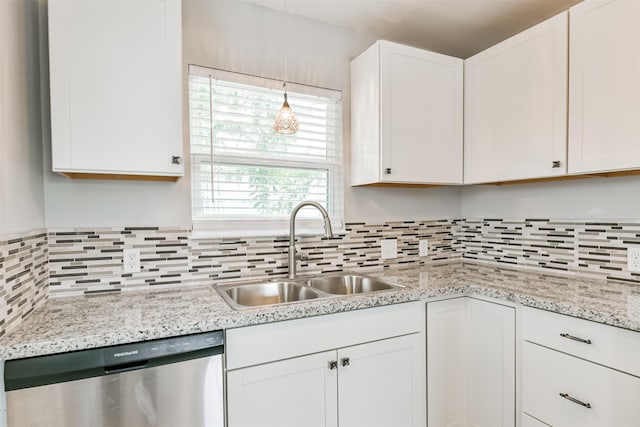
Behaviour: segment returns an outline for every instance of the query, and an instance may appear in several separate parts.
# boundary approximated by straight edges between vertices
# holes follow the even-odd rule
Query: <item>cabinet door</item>
[[[49,37],[53,170],[58,172],[142,175],[183,175],[183,165],[172,163],[172,156],[182,157],[181,0],[49,0]]]
[[[419,333],[355,346],[338,350],[339,376],[338,386],[339,406],[339,423],[341,427],[355,427],[359,426],[376,427],[425,427],[425,383],[424,360],[424,335]]]
[[[636,0],[588,0],[570,9],[570,62],[569,135],[569,173],[578,173],[640,168],[640,3]]]
[[[466,341],[468,346],[466,351],[468,371],[467,378],[467,425],[481,427],[501,427],[514,426],[516,417],[515,408],[515,308],[470,298],[467,301],[467,318]]]
[[[463,60],[398,44],[382,41],[380,45],[380,97],[381,181],[397,183],[443,183],[458,184],[462,182],[462,166]]]
[[[464,179],[465,183],[495,182],[557,176],[566,174],[567,43],[568,31],[567,13],[565,12],[465,60],[465,118]]]
[[[229,371],[227,375],[227,403],[229,427],[250,427],[261,426],[286,427],[315,426],[322,427],[337,426],[337,369],[330,369],[329,363],[336,360],[336,351],[331,351]]]
[[[466,298],[456,298],[427,304],[427,390],[428,402],[427,406],[429,427],[458,427],[465,426],[465,401],[464,380],[467,369],[465,362],[466,312]]]
[[[427,338],[428,427],[478,426],[483,427],[515,426],[515,308],[471,298],[457,298],[427,304]]]

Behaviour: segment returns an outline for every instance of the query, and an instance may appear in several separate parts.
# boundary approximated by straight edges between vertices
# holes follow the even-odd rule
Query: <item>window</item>
[[[266,234],[271,230],[285,231],[292,208],[302,200],[314,200],[326,207],[336,228],[342,225],[343,182],[342,177],[342,109],[341,92],[292,84],[287,85],[289,102],[300,124],[300,130],[294,135],[278,135],[273,129],[274,119],[283,102],[282,82],[190,65],[189,88],[190,139],[192,174],[192,213],[195,228],[203,230],[257,231]],[[311,209],[302,209],[299,215],[303,226],[322,228],[318,212]]]

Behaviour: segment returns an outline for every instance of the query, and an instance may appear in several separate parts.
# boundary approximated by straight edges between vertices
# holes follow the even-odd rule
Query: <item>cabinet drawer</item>
[[[524,341],[522,354],[523,378],[523,411],[555,427],[638,427],[640,420],[640,378],[626,374],[546,348]]]
[[[635,375],[640,377],[640,333],[568,316],[525,307],[522,312],[522,331],[523,339],[567,353]],[[590,344],[574,339],[590,340]]]

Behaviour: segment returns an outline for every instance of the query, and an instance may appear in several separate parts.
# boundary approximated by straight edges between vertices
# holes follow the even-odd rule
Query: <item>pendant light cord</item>
[[[284,78],[284,83],[283,88],[286,95],[286,83],[288,79],[288,39],[287,35],[288,25],[287,4],[287,0],[283,0],[284,2],[284,21],[285,19],[284,26],[285,51]]]

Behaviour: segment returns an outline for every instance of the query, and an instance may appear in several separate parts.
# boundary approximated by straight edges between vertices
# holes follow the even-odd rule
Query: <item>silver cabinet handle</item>
[[[385,174],[391,174],[391,168],[385,168]]]
[[[338,362],[336,361],[330,361],[329,364],[329,368],[330,370],[337,369],[338,367]]]
[[[182,164],[182,157],[180,156],[172,156],[172,164],[178,165]]]
[[[553,161],[552,164],[552,168],[560,168],[561,162],[559,161]]]
[[[569,339],[575,341],[587,344],[592,344],[592,341],[589,339],[585,339],[573,336],[569,334],[565,333],[560,333],[560,335],[561,337]]]
[[[341,363],[343,367],[351,365],[350,364],[350,360],[348,357],[346,358],[341,359]]]
[[[572,402],[582,406],[586,408],[591,408],[591,407],[590,403],[585,403],[581,401],[570,396],[569,394],[565,393],[559,393],[560,396]]]

